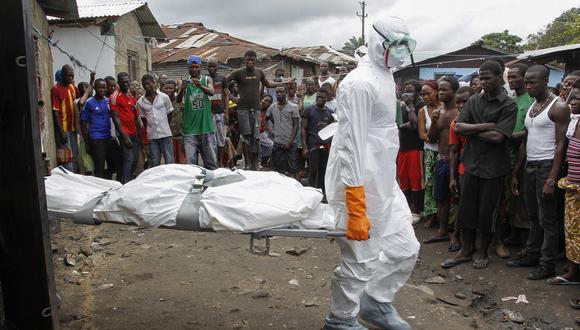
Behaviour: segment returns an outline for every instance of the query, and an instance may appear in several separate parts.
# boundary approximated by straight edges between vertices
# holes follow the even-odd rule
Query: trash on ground
[[[504,302],[512,300],[516,300],[515,302],[516,304],[521,303],[523,303],[528,304],[529,302],[524,294],[521,294],[516,297],[514,296],[509,296],[501,298],[502,301]]]
[[[102,290],[109,289],[115,286],[113,285],[115,284],[104,284],[100,286],[96,289],[98,290]]]
[[[518,324],[522,324],[526,321],[525,320],[521,313],[505,309],[503,311],[502,309],[503,317],[502,321],[510,321]]]
[[[437,277],[432,277],[425,280],[426,283],[431,284],[442,284],[446,283],[445,279],[440,276],[435,276]]]
[[[293,248],[286,251],[286,255],[287,254],[294,256],[300,256],[306,253],[310,248],[311,247],[305,248],[304,248],[296,246],[296,247]]]

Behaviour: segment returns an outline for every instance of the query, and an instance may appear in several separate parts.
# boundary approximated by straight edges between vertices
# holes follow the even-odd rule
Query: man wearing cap
[[[236,81],[239,91],[239,100],[237,106],[237,114],[240,132],[242,136],[244,159],[249,170],[256,170],[256,157],[258,152],[257,137],[258,139],[257,121],[254,112],[260,110],[260,92],[264,86],[268,88],[273,88],[281,86],[290,81],[272,82],[268,80],[262,70],[255,68],[257,54],[252,50],[248,50],[244,55],[246,67],[237,70],[231,73],[227,78],[228,83],[233,80]]]
[[[208,98],[214,94],[213,81],[209,76],[201,75],[201,57],[194,55],[188,57],[189,73],[192,80],[185,80],[182,84],[177,99],[178,103],[184,102],[183,123],[184,146],[186,159],[189,164],[197,164],[197,153],[200,152],[203,160],[203,166],[208,169],[217,169],[217,161],[214,148],[215,126],[211,109],[211,100]]]

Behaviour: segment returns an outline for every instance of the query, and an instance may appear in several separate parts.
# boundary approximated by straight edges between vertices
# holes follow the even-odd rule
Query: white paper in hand
[[[337,122],[333,122],[318,132],[319,137],[323,140],[326,140],[334,136],[336,132],[338,127],[338,123]]]

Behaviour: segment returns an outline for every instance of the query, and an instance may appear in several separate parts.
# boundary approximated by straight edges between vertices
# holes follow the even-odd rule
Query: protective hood
[[[374,21],[369,30],[368,49],[368,58],[373,64],[385,68],[393,68],[402,65],[406,56],[414,50],[416,42],[410,38],[409,30],[405,21],[398,17],[383,17]]]

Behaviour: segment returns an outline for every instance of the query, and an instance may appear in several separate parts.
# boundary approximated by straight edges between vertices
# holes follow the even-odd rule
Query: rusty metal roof
[[[288,57],[294,60],[310,62],[318,64],[326,62],[336,65],[345,65],[351,61],[356,61],[354,57],[348,55],[326,46],[314,46],[312,47],[296,47],[284,49],[281,51],[281,55]]]
[[[185,61],[191,55],[199,55],[204,61],[211,56],[216,57],[219,62],[226,63],[230,60],[243,58],[246,51],[252,49],[257,53],[259,61],[270,58],[279,54],[279,51],[273,48],[262,45],[228,35],[230,34],[208,29],[201,23],[182,23],[184,24],[164,25],[161,28],[168,38],[167,42],[160,44],[152,50],[152,63],[165,63]]]
[[[140,25],[140,27],[144,36],[159,39],[165,39],[166,37],[156,19],[148,7],[147,2],[143,1],[115,2],[82,5],[82,1],[77,0],[79,19],[84,21],[99,18],[110,18],[119,17],[129,13],[134,12]],[[70,20],[64,19],[59,19],[55,17],[48,17],[48,20],[53,24],[69,23]]]

